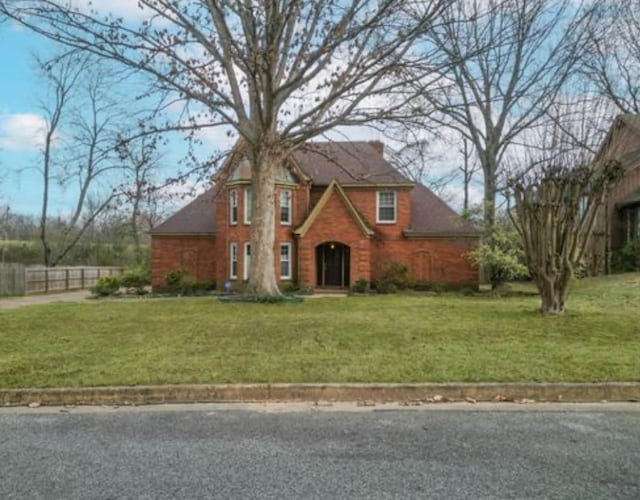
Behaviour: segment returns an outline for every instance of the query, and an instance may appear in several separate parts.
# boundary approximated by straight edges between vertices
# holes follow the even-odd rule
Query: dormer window
[[[238,212],[238,193],[236,189],[234,189],[229,191],[229,224],[233,225],[237,224]]]
[[[292,195],[291,190],[287,189],[280,189],[280,220],[281,224],[286,225],[291,225],[292,214],[291,205]]]
[[[377,223],[387,224],[396,223],[397,202],[396,191],[377,191]]]
[[[246,187],[244,191],[244,224],[251,224],[252,208],[252,191],[251,187]]]

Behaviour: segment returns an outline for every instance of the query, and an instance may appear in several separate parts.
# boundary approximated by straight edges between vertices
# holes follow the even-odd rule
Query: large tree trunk
[[[281,295],[276,279],[274,247],[275,243],[275,180],[277,167],[280,160],[278,156],[268,151],[252,155],[252,192],[251,247],[248,293],[255,295],[277,296]]]

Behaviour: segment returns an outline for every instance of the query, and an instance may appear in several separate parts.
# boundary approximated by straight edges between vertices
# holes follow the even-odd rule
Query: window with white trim
[[[292,247],[291,243],[282,243],[280,246],[280,279],[291,279],[292,272],[292,268],[291,264],[292,260]]]
[[[251,224],[252,208],[252,187],[246,187],[244,191],[244,224]]]
[[[230,279],[237,279],[238,263],[238,248],[237,243],[230,243],[230,274],[229,272]]]
[[[229,224],[233,225],[237,224],[238,212],[238,193],[236,189],[229,190]]]
[[[251,255],[251,246],[249,242],[244,243],[244,268],[243,270],[244,280],[248,280],[249,279],[249,275]]]
[[[396,191],[377,191],[377,223],[396,223]]]
[[[292,194],[291,190],[287,189],[280,189],[280,220],[281,224],[287,225],[291,224],[292,216],[292,212],[291,208],[292,202]]]

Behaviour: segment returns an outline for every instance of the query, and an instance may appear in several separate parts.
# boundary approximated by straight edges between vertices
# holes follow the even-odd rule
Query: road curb
[[[0,404],[7,406],[19,406],[32,404],[47,405],[129,405],[178,403],[287,402],[355,402],[374,403],[395,402],[406,403],[417,402],[430,403],[460,401],[512,401],[561,402],[640,401],[640,383],[628,382],[624,383],[484,383],[376,384],[256,384],[174,385],[104,387],[0,390]]]

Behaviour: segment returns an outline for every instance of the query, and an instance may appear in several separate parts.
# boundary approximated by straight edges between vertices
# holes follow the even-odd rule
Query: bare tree
[[[558,314],[564,312],[569,291],[569,285],[586,250],[600,209],[605,201],[607,192],[621,178],[622,168],[619,162],[609,161],[603,164],[569,166],[561,164],[550,164],[529,172],[510,183],[509,188],[514,200],[514,209],[509,213],[523,241],[525,257],[530,275],[535,282],[541,297],[541,312],[548,314]]]
[[[255,293],[279,295],[274,268],[274,187],[276,167],[303,143],[337,126],[355,125],[392,117],[406,110],[409,97],[399,91],[393,78],[402,71],[401,61],[417,55],[412,49],[416,39],[431,27],[449,0],[382,0],[378,2],[363,0],[267,0],[262,2],[201,0],[178,2],[171,0],[139,0],[138,4],[147,16],[139,23],[75,9],[57,0],[0,0],[0,11],[32,29],[62,43],[106,57],[143,71],[154,78],[158,88],[173,93],[177,99],[199,103],[203,110],[192,126],[229,126],[243,141],[242,153],[252,165],[253,209],[251,237],[252,261],[249,277],[249,289]],[[404,76],[409,82],[423,79],[416,65]],[[383,107],[377,100],[378,96],[390,96]]]
[[[122,194],[121,203],[125,205],[125,211],[129,211],[128,231],[133,242],[137,264],[142,264],[144,257],[140,237],[144,230],[150,230],[157,221],[154,215],[157,211],[162,186],[155,182],[156,173],[159,169],[159,164],[161,160],[159,149],[160,136],[154,135],[152,136],[144,136],[135,141],[125,141],[120,143],[117,148],[120,159],[124,162],[125,178],[120,188]]]
[[[640,0],[613,0],[608,2],[600,2],[598,14],[599,23],[590,29],[591,45],[585,55],[584,72],[599,94],[611,102],[622,113],[640,113]]]
[[[463,185],[463,210],[466,214],[470,208],[469,201],[469,196],[470,186],[475,174],[479,171],[480,167],[476,161],[474,161],[475,156],[470,143],[467,138],[462,138],[462,146],[458,149],[462,157],[462,164],[458,169],[462,175]]]
[[[39,62],[42,72],[50,87],[52,99],[43,104],[47,125],[39,170],[42,177],[43,196],[40,217],[40,239],[43,249],[43,257],[45,266],[56,266],[80,240],[83,234],[101,212],[106,209],[116,196],[116,192],[107,185],[102,186],[102,193],[98,194],[100,182],[105,180],[109,173],[119,170],[120,166],[114,153],[118,128],[122,126],[124,115],[120,113],[111,93],[113,90],[105,73],[89,56],[72,53],[58,58],[50,62]],[[76,194],[73,210],[62,226],[50,233],[51,191],[54,183],[64,188],[71,188]]]
[[[445,21],[426,34],[425,42],[436,47],[444,59],[440,67],[447,68],[440,92],[425,92],[425,99],[443,112],[440,117],[429,116],[441,125],[455,130],[471,144],[477,153],[484,180],[484,222],[488,229],[494,224],[496,195],[501,188],[500,179],[503,174],[504,159],[509,148],[523,132],[538,124],[563,88],[588,42],[586,31],[592,21],[592,10],[570,0],[462,0],[450,4],[445,13]]]

